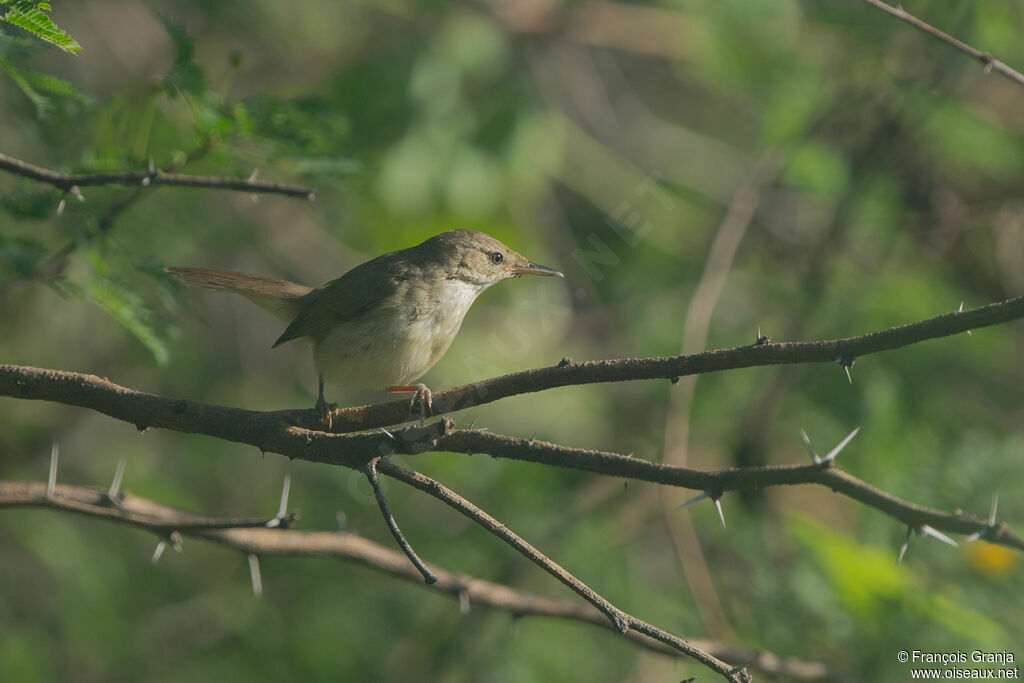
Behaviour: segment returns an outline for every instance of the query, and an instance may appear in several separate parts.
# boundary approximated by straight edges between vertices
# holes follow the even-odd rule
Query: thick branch
[[[57,484],[52,497],[46,497],[46,482],[0,481],[0,508],[43,507],[126,524],[149,531],[161,537],[173,530],[190,537],[214,542],[246,554],[335,557],[423,586],[422,578],[403,555],[382,545],[350,532],[304,531],[266,527],[266,521],[211,518],[126,493],[116,506],[110,504],[106,491],[95,488]],[[439,580],[430,587],[457,599],[468,597],[470,603],[508,612],[516,617],[535,616],[570,620],[612,629],[607,618],[595,608],[574,601],[549,598],[470,576],[434,567]],[[832,679],[835,675],[826,664],[778,656],[773,653],[729,646],[715,641],[690,640],[695,646],[728,660],[750,662],[749,667],[792,680]],[[641,647],[670,656],[680,656],[679,652],[641,634],[630,632],[629,638]]]
[[[807,483],[820,484],[877,509],[917,529],[923,524],[954,533],[979,533],[992,542],[1024,551],[1024,542],[1001,523],[992,527],[972,515],[937,511],[910,503],[861,481],[837,468],[820,465],[759,467],[706,472],[654,463],[642,459],[471,430],[456,430],[447,418],[426,426],[356,434],[330,434],[289,424],[291,418],[316,423],[313,411],[256,412],[136,392],[96,376],[0,364],[0,395],[53,401],[88,408],[143,428],[150,426],[207,435],[249,445],[293,458],[360,469],[374,457],[393,454],[417,454],[434,450],[468,453],[481,453],[681,487],[708,491],[717,497],[726,491]]]
[[[1024,75],[988,54],[979,50],[915,17],[899,7],[893,7],[879,0],[864,0],[870,4],[944,42],[963,52],[984,65],[986,73],[993,70],[1024,87]]]
[[[153,186],[160,185],[274,194],[305,197],[311,200],[315,198],[315,190],[309,187],[237,178],[184,175],[165,172],[155,168],[145,171],[115,173],[67,174],[36,166],[0,153],[0,169],[40,182],[49,184],[67,192],[73,192],[72,188],[103,185],[142,186]]]
[[[664,358],[643,358],[591,361],[575,363],[565,359],[555,366],[514,373],[433,393],[433,414],[443,414],[498,400],[506,397],[564,386],[659,378],[673,380],[680,377],[748,367],[802,363],[834,362],[849,363],[858,357],[1002,323],[1024,317],[1024,296],[970,310],[945,314],[926,320],[855,337],[813,342],[794,342],[753,345]],[[355,431],[400,423],[409,420],[408,401],[393,401],[373,405],[339,409],[332,419],[335,432]]]
[[[298,426],[303,420],[312,427],[316,422],[315,411],[258,412],[179,399],[172,399],[136,391],[92,375],[0,364],[0,394],[17,398],[45,400],[92,409],[112,417],[135,425],[140,431],[152,427],[205,435],[245,444],[293,458],[360,469],[372,458],[394,454],[414,454],[432,450],[438,438],[453,427],[448,419],[427,426],[357,434],[332,434]]]

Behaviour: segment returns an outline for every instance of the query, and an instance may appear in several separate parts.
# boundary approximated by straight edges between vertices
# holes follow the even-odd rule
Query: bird
[[[328,404],[324,395],[324,381],[338,382],[352,387],[381,388],[393,393],[413,392],[411,408],[419,404],[421,423],[432,406],[431,389],[417,381],[444,356],[460,330],[464,317],[477,297],[494,283],[524,275],[564,277],[562,272],[532,262],[493,237],[474,229],[456,229],[437,234],[415,246],[387,253],[360,264],[320,288],[230,271],[187,267],[164,268],[187,285],[240,294],[288,324],[273,344],[274,348],[296,339],[311,342],[320,385],[315,409],[329,430],[336,404]]]

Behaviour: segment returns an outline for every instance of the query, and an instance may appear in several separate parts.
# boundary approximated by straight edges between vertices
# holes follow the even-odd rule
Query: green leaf
[[[5,279],[21,279],[36,274],[47,255],[47,249],[41,242],[25,237],[6,237],[0,233],[0,274]]]
[[[8,74],[11,79],[36,109],[37,116],[41,119],[45,119],[51,111],[51,104],[49,99],[39,93],[35,90],[21,71],[17,69],[1,56],[0,58],[0,67]]]
[[[966,171],[981,171],[991,176],[1012,178],[1024,170],[1021,160],[1021,146],[1018,137],[1005,130],[996,122],[988,120],[957,101],[935,105],[921,129],[929,141],[927,149],[936,150],[936,164],[950,166],[950,174],[957,174]]]
[[[784,179],[788,182],[831,197],[837,197],[847,188],[849,180],[849,169],[845,158],[833,147],[823,142],[810,140],[794,150],[784,173]]]
[[[51,217],[55,212],[61,197],[61,192],[51,187],[27,184],[22,187],[16,188],[6,194],[0,196],[0,207],[12,216],[19,219],[43,219]],[[4,243],[0,240],[0,249]]]
[[[56,46],[67,52],[72,53],[81,50],[81,46],[68,34],[57,26],[45,12],[51,9],[49,3],[32,0],[0,0],[0,5],[8,5],[7,10],[0,14],[0,19],[19,27]]]
[[[100,256],[94,253],[91,258],[95,273],[87,285],[87,293],[92,300],[105,310],[143,344],[150,352],[159,366],[165,366],[169,360],[169,351],[157,327],[157,317],[140,296],[107,275],[106,265]]]
[[[189,36],[185,27],[169,19],[163,18],[163,25],[175,48],[175,60],[164,81],[164,87],[169,96],[174,96],[180,93],[198,94],[203,92],[206,87],[205,72],[194,62],[195,46],[195,39]]]
[[[50,119],[58,105],[62,105],[60,111],[71,116],[80,115],[85,110],[90,110],[96,102],[91,95],[80,90],[67,81],[51,75],[13,66],[8,60],[0,56],[0,68],[8,74],[11,79],[35,108],[38,117],[43,120]]]
[[[66,80],[47,74],[21,68],[22,75],[36,90],[58,98],[61,98],[79,105],[84,108],[91,108],[95,103],[95,98],[90,94],[79,89]]]
[[[936,591],[923,590],[907,566],[897,564],[895,549],[864,545],[842,533],[834,531],[807,517],[794,517],[789,524],[790,532],[816,554],[838,596],[852,613],[863,621],[863,625],[880,625],[896,606],[898,612],[916,619],[939,624],[958,636],[982,644],[1003,643],[1007,636],[1006,629],[986,615]]]
[[[363,165],[358,160],[345,157],[300,157],[295,160],[295,171],[299,174],[316,178],[345,176],[364,171]]]

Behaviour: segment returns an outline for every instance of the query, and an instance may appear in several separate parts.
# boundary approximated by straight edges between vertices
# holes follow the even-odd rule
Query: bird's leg
[[[414,409],[419,403],[420,421],[421,425],[424,424],[428,409],[432,409],[432,392],[424,383],[419,383],[414,385],[397,385],[388,387],[386,391],[390,393],[400,393],[413,392],[413,397],[410,403],[410,410]]]
[[[319,376],[318,398],[314,408],[318,413],[322,424],[326,426],[327,430],[331,429],[333,425],[333,411],[337,409],[337,404],[327,402],[324,395],[324,377],[322,373]]]

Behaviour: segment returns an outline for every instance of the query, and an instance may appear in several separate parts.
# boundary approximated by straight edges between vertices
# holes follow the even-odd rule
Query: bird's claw
[[[333,426],[333,414],[338,408],[337,403],[329,403],[321,396],[317,401],[314,408],[322,425],[329,432]]]
[[[432,414],[432,392],[424,383],[415,384],[416,389],[410,403],[410,410],[413,410],[417,404],[419,404],[420,420],[421,427],[424,423],[429,409]]]
[[[409,385],[391,386],[386,389],[390,393],[398,393],[413,392],[413,396],[410,402],[410,412],[414,411],[419,404],[420,424],[424,425],[429,410],[432,411],[432,392],[424,383],[419,383],[414,385]]]

